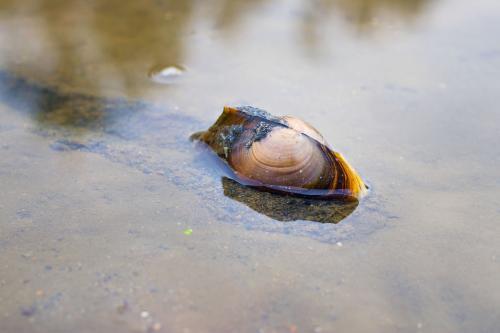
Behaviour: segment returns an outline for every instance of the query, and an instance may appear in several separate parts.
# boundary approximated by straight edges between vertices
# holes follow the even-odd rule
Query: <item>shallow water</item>
[[[498,98],[500,91],[500,5],[493,1],[438,0],[206,1],[152,1],[123,3],[119,1],[0,1],[0,276],[0,332],[147,332],[495,332],[500,330],[500,234],[498,198],[500,194],[500,116]],[[369,194],[348,216],[337,224],[311,222],[316,215],[282,215],[283,207],[297,204],[240,187],[221,177],[204,153],[188,140],[191,133],[208,128],[226,105],[255,105],[277,114],[290,114],[310,121],[336,150],[341,151],[372,187]],[[169,67],[183,69],[174,76],[158,79],[150,75]]]

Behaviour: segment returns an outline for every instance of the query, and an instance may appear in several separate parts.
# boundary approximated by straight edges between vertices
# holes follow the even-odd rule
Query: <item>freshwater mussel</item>
[[[205,144],[213,150],[224,163],[228,176],[241,184],[263,190],[298,196],[325,199],[358,199],[366,193],[366,186],[361,178],[340,153],[333,151],[319,132],[309,124],[297,118],[290,116],[277,117],[260,109],[248,106],[225,108],[215,123],[206,131],[194,134],[192,138]]]

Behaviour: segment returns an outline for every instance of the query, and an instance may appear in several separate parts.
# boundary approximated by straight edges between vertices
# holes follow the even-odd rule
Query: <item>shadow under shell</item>
[[[261,191],[257,189],[240,184],[233,180],[226,177],[222,177],[222,184],[225,196],[242,203],[257,212],[279,221],[285,222],[289,221],[304,220],[325,223],[338,223],[347,217],[355,210],[358,205],[358,200],[324,200],[292,196]]]

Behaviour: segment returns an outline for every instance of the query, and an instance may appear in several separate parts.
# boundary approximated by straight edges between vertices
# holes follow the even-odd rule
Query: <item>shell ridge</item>
[[[307,159],[308,160],[301,161],[299,165],[300,166],[293,165],[295,166],[274,166],[267,164],[261,159],[259,157],[255,152],[254,150],[251,150],[251,153],[254,158],[261,163],[271,169],[283,171],[284,170],[291,169],[288,171],[283,172],[283,174],[290,174],[295,173],[301,169],[304,166],[308,164],[312,157],[310,154]]]

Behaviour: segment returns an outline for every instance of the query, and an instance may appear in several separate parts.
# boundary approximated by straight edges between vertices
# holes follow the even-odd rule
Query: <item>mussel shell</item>
[[[197,134],[193,137],[203,142],[211,148],[230,168],[230,177],[242,184],[270,191],[309,197],[328,198],[336,197],[353,198],[360,198],[366,191],[366,187],[359,176],[340,154],[335,152],[329,148],[321,134],[310,125],[299,119],[292,117],[276,117],[262,110],[251,107],[241,107],[235,108],[225,107],[223,112],[214,125],[210,127],[208,131]]]
[[[305,134],[311,138],[324,145],[328,146],[325,139],[323,137],[313,126],[306,122],[301,119],[291,116],[285,116],[281,118],[287,123],[287,125],[291,128],[301,133]]]
[[[327,163],[322,163],[324,158],[322,150],[317,149],[317,144],[308,137],[290,128],[284,127],[277,127],[268,133],[265,139],[254,142],[249,146],[251,138],[246,136],[253,133],[243,133],[241,139],[235,142],[227,159],[228,163],[240,176],[259,181],[264,184],[302,188],[326,188],[335,176]]]

